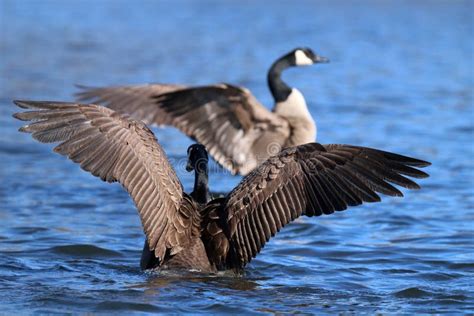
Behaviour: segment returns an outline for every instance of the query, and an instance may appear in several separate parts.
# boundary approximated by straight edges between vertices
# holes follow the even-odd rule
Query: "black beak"
[[[188,160],[186,167],[186,171],[189,172],[193,171],[194,169],[190,161]]]
[[[316,54],[313,58],[314,63],[329,63],[330,60],[328,58],[321,56],[317,55]]]

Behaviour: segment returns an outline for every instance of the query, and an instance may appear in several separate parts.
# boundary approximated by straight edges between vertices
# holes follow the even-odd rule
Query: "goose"
[[[316,141],[317,127],[307,107],[305,99],[300,91],[287,85],[281,78],[282,72],[289,67],[313,65],[319,63],[328,63],[328,59],[315,53],[309,48],[302,47],[295,49],[276,60],[269,69],[267,77],[269,87],[275,102],[273,110],[270,111],[259,102],[248,89],[224,83],[204,86],[191,86],[160,84],[154,84],[93,88],[78,86],[83,90],[75,95],[78,101],[104,105],[121,113],[125,113],[148,124],[165,125],[172,125],[206,147],[210,155],[222,166],[234,174],[246,175],[259,164],[278,152],[283,148]]]
[[[367,147],[334,144],[324,145],[314,142],[286,148],[268,159],[243,179],[227,196],[215,199],[210,198],[208,186],[208,159],[204,145],[192,145],[188,150],[188,170],[195,173],[195,186],[191,195],[186,194],[180,181],[153,133],[144,123],[100,105],[35,101],[13,101],[16,105],[25,110],[14,114],[14,118],[29,122],[20,128],[21,132],[31,133],[33,138],[44,143],[60,143],[53,150],[58,153],[67,156],[84,170],[106,182],[119,182],[131,196],[139,213],[146,239],[140,266],[145,269],[185,269],[211,273],[223,270],[240,271],[260,252],[266,243],[283,227],[300,216],[318,216],[332,213],[367,202],[380,202],[379,193],[391,196],[404,196],[392,183],[408,189],[420,189],[419,185],[407,177],[424,178],[429,175],[417,168],[429,166],[429,162]]]

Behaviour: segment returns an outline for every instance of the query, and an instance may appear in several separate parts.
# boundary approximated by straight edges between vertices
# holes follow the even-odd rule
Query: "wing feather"
[[[189,87],[174,85],[151,84],[145,85],[98,88],[91,88],[83,87],[77,96],[80,101],[97,102],[121,113],[129,114],[134,118],[150,124],[175,126],[187,135],[201,143],[207,148],[211,156],[221,165],[234,173],[246,174],[257,166],[257,164],[270,156],[270,152],[256,152],[253,148],[255,143],[262,140],[265,134],[269,140],[279,139],[282,145],[289,136],[288,122],[264,108],[248,90],[225,84],[197,87]],[[259,148],[267,148],[266,144],[257,144]]]
[[[183,199],[182,187],[164,152],[151,131],[142,123],[122,116],[110,109],[95,105],[52,102],[14,101],[19,107],[32,110],[15,114],[17,119],[33,122],[22,127],[19,131],[31,133],[33,137],[41,142],[60,142],[53,151],[65,155],[95,176],[109,182],[119,182],[129,192],[137,207],[150,247],[161,262],[167,250],[174,254],[181,249],[192,232],[190,224],[186,222],[193,219],[189,215],[187,219],[181,218],[179,210]],[[105,90],[101,97],[106,98],[109,92]]]
[[[301,215],[314,216],[345,210],[349,206],[359,205],[363,203],[380,201],[379,193],[392,196],[402,196],[401,192],[389,183],[396,184],[409,189],[419,189],[418,184],[400,174],[422,178],[428,175],[412,167],[424,167],[430,164],[424,161],[375,149],[345,145],[321,145],[314,142],[300,146],[286,149],[276,156],[270,158],[246,177],[242,181],[228,196],[222,204],[225,229],[230,245],[230,253],[236,257],[226,263],[233,268],[242,269],[264,246],[266,242],[284,226]]]

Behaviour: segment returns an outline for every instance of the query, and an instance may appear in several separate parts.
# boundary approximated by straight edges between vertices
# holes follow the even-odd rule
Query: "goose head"
[[[319,55],[309,48],[305,47],[298,47],[278,59],[273,63],[268,72],[267,77],[268,84],[272,94],[276,103],[286,102],[288,98],[294,89],[289,86],[281,79],[281,75],[284,70],[291,67],[312,65],[319,63],[328,63],[329,59]],[[294,101],[301,104],[302,104],[303,97],[298,96],[299,101]],[[304,103],[304,108],[306,108],[306,104]]]
[[[313,52],[310,48],[305,47],[301,47],[293,50],[287,56],[290,65],[295,66],[304,66],[311,65],[319,63],[328,63],[329,59],[325,57],[319,55]]]
[[[198,173],[202,173],[207,172],[208,160],[208,154],[204,146],[200,144],[194,144],[189,146],[187,151],[188,159],[186,167],[186,171],[190,172],[194,170]]]

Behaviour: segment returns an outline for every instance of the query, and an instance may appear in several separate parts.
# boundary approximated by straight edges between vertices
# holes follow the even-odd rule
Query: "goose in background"
[[[172,125],[206,147],[209,153],[219,164],[235,174],[246,175],[261,163],[284,148],[316,141],[317,128],[300,91],[287,85],[281,78],[282,72],[289,67],[309,65],[328,62],[327,58],[318,55],[308,48],[296,48],[274,62],[268,73],[268,84],[275,102],[273,110],[269,111],[246,88],[225,84],[192,87],[180,85],[155,84],[94,88],[82,87],[82,91],[76,94],[78,101],[104,105],[118,112],[131,115],[135,119],[143,121],[147,124]]]
[[[196,181],[192,195],[184,193],[182,185],[153,133],[145,124],[102,106],[55,102],[14,101],[17,106],[29,110],[14,114],[15,119],[31,122],[21,127],[19,131],[31,133],[33,138],[44,143],[61,142],[53,151],[67,156],[85,170],[107,182],[119,182],[128,192],[136,205],[147,240],[141,263],[143,268],[169,268],[192,269],[208,272],[230,269],[240,271],[261,251],[267,241],[283,227],[301,215],[312,216],[328,214],[367,202],[380,202],[379,193],[392,196],[404,196],[390,182],[409,189],[418,189],[419,185],[406,177],[423,178],[429,176],[415,167],[429,166],[428,162],[380,150],[356,146],[312,143],[286,148],[263,163],[246,177],[224,198],[210,199],[207,174],[207,153],[203,145],[193,145],[188,150],[188,170],[194,170]]]

